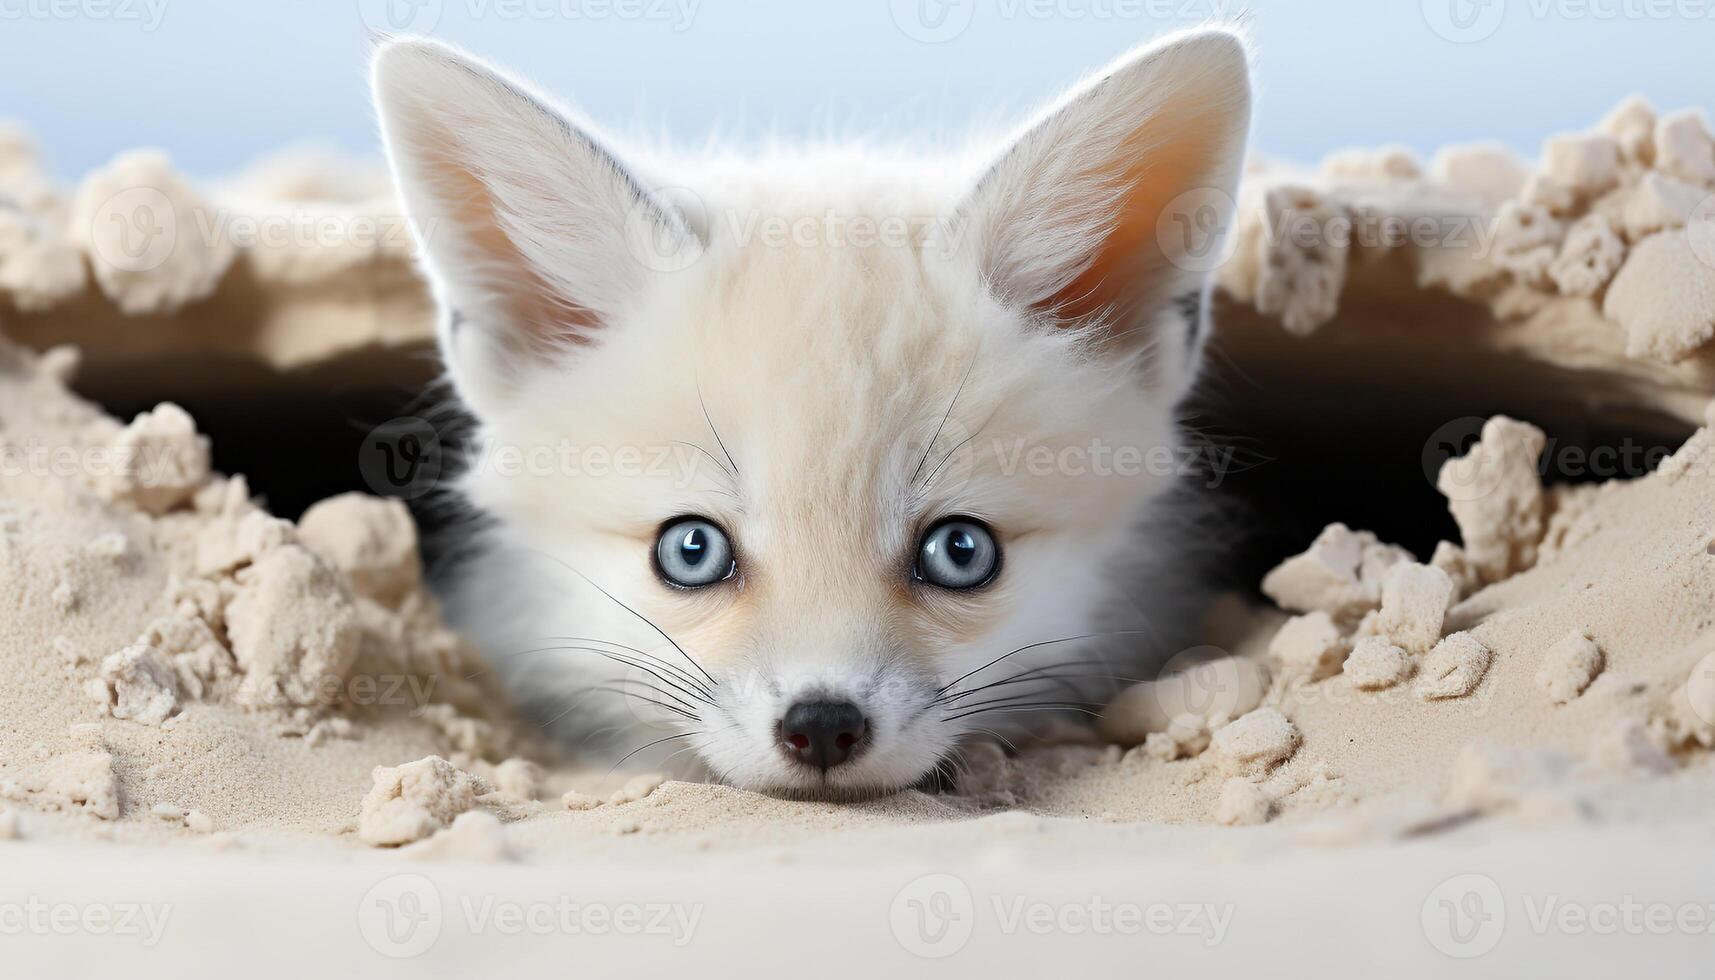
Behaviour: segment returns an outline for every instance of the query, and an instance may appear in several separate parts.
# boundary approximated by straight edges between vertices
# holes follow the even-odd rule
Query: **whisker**
[[[1082,704],[1047,702],[1038,704],[1029,704],[1009,706],[1003,705],[992,707],[978,708],[944,718],[948,722],[955,721],[975,715],[990,713],[1001,713],[1046,710],[1063,710],[1079,712],[1093,716],[1099,716],[1101,712],[1093,710]]]
[[[616,647],[628,654],[637,656],[658,667],[669,672],[681,682],[694,688],[702,695],[712,698],[713,692],[687,672],[663,658],[643,650],[613,641],[598,638],[574,636],[550,636],[543,639],[557,642],[578,644],[593,643]]]
[[[686,711],[695,713],[698,709],[695,705],[679,697],[674,692],[643,680],[625,679],[621,684],[634,686],[669,699]],[[586,688],[588,690],[617,690],[623,692],[623,688],[615,688],[609,685],[603,685]]]
[[[577,575],[593,588],[608,598],[621,608],[646,624],[664,639],[700,673],[712,684],[718,686],[718,682],[669,635],[651,620],[620,600],[577,569],[553,555],[538,549],[532,549]]]
[[[1016,756],[1020,751],[1016,744],[1003,734],[993,729],[981,727],[974,727],[973,731],[989,736],[999,741],[1003,744]]]
[[[687,746],[676,751],[662,760],[658,765],[664,769],[670,765],[674,759],[686,753],[695,751],[695,746]]]
[[[551,652],[590,653],[638,669],[668,684],[692,699],[708,704],[713,704],[712,695],[693,690],[658,672],[647,662],[641,662],[613,652],[594,647],[567,645],[559,645],[515,652],[512,657],[522,657]]]
[[[672,440],[673,444],[693,449],[701,453],[718,467],[736,484],[738,477],[726,464],[703,447],[697,444],[678,440]],[[736,492],[733,496],[737,496]]]
[[[1044,665],[1015,675],[952,694],[937,701],[938,704],[950,704],[959,700],[991,689],[1039,680],[1054,681],[1095,680],[1131,683],[1142,683],[1149,679],[1108,673],[1088,672],[1060,673],[1062,669],[1081,666],[1107,664],[1102,660],[1084,660]]]
[[[932,451],[935,442],[944,428],[970,376],[981,351],[979,344],[957,388],[931,438],[926,444],[923,455],[912,475],[909,483],[915,484]]]
[[[1006,695],[982,701],[974,702],[960,706],[950,710],[957,711],[963,711],[992,705],[1028,702],[1039,699],[1039,695],[1031,693]],[[1098,702],[1081,698],[1071,697],[1062,700],[1058,700],[1053,703],[1067,703],[1097,706]]]
[[[936,698],[931,704],[949,703],[993,687],[1002,686],[1030,676],[1051,670],[1077,667],[1106,665],[1110,661],[1100,658],[1080,658],[1075,660],[1062,661],[1041,665],[1011,675],[1007,677],[948,695]]]
[[[1012,650],[953,680],[935,693],[937,699],[963,681],[1014,655],[1053,644],[1113,636],[1140,634],[1155,634],[1155,629],[1140,628],[1082,634],[1035,642]]]
[[[654,705],[673,712],[693,721],[700,720],[694,711],[636,693],[613,687],[602,686],[585,689],[591,692],[611,693]]]
[[[730,452],[713,421],[707,408],[700,385],[700,378],[695,381],[699,401],[699,405],[705,417],[705,420],[732,469],[733,474],[736,481],[740,471]]]
[[[594,693],[612,693],[655,705],[678,714],[692,721],[701,721],[695,712],[618,688],[606,687],[581,688],[570,696],[570,702],[566,708],[544,722],[542,727],[549,728],[566,716],[586,704],[588,695]]]
[[[976,439],[987,427],[999,410],[999,406],[969,435],[951,448],[938,462],[934,468],[922,482],[921,489],[926,490],[933,485],[936,478],[950,460],[951,461],[958,451]]]
[[[653,740],[635,748],[628,752],[618,760],[608,772],[609,776],[620,767],[627,760],[638,753],[655,745],[676,739],[689,737],[707,733],[700,731],[678,733]]]

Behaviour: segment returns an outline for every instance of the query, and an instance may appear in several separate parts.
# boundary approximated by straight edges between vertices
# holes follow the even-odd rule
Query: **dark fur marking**
[[[1195,357],[1198,340],[1202,329],[1203,311],[1203,294],[1200,289],[1182,294],[1172,300],[1172,304],[1187,323],[1186,348],[1189,356]]]

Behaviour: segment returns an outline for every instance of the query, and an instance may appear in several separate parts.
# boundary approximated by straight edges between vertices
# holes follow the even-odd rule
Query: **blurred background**
[[[217,176],[287,142],[321,143],[360,156],[375,156],[378,144],[366,89],[365,62],[372,32],[429,34],[463,45],[519,72],[611,127],[695,140],[715,131],[745,141],[772,134],[881,133],[910,137],[1005,120],[1141,40],[1179,26],[1243,17],[1257,42],[1260,95],[1254,147],[1272,157],[1311,161],[1341,146],[1398,143],[1426,153],[1447,142],[1495,139],[1530,154],[1548,134],[1587,127],[1624,95],[1639,91],[1662,108],[1715,104],[1715,0],[1028,0],[854,0],[842,3],[750,0],[0,0],[0,117],[15,117],[35,132],[55,172],[71,180],[130,146],[160,146],[192,175]]]
[[[68,184],[132,147],[159,146],[189,175],[215,179],[288,144],[319,144],[357,158],[380,159],[367,82],[368,51],[379,34],[430,35],[454,42],[526,76],[610,128],[695,145],[712,134],[733,142],[843,134],[925,142],[1010,123],[1064,86],[1145,39],[1206,21],[1242,21],[1255,39],[1258,96],[1253,147],[1266,157],[1309,163],[1340,147],[1403,144],[1425,157],[1447,143],[1498,141],[1531,156],[1549,134],[1586,129],[1634,91],[1664,110],[1715,106],[1715,0],[636,0],[0,0],[0,112],[36,134],[51,171]],[[119,319],[99,300],[39,318],[41,325],[80,323],[90,347],[109,356],[86,367],[79,389],[123,417],[168,398],[190,409],[213,439],[220,469],[248,474],[279,515],[294,516],[311,502],[350,488],[388,492],[363,469],[381,432],[414,439],[425,415],[437,420],[424,445],[457,437],[424,385],[437,370],[425,327],[414,343],[360,350],[291,372],[202,349],[145,363],[117,353],[169,327],[214,341],[276,332],[288,313],[320,324],[344,302],[408,332],[429,318],[414,278],[383,287],[362,279],[355,299],[308,286],[281,305],[239,268],[214,299],[171,315]],[[1545,422],[1529,391],[1450,367],[1456,344],[1438,358],[1395,358],[1309,380],[1292,358],[1239,360],[1218,341],[1201,397],[1186,413],[1202,440],[1236,448],[1244,465],[1213,493],[1237,532],[1224,572],[1243,589],[1332,520],[1345,519],[1426,554],[1455,533],[1424,453],[1425,437],[1502,411]],[[1685,432],[1645,428],[1610,415],[1554,419],[1565,446],[1678,445]],[[1443,297],[1443,307],[1413,306],[1420,324],[1484,324],[1489,310]],[[1426,360],[1441,366],[1409,393],[1397,385]],[[33,321],[18,316],[7,329],[27,332]],[[1274,329],[1249,334],[1294,343]]]

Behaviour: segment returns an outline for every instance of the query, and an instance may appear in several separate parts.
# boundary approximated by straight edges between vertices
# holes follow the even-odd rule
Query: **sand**
[[[351,494],[321,503],[294,523],[270,515],[241,477],[215,473],[193,417],[168,403],[123,422],[69,393],[81,356],[72,349],[0,345],[0,591],[11,603],[0,647],[0,849],[16,881],[71,901],[138,887],[182,911],[160,942],[183,956],[242,955],[225,937],[264,920],[232,916],[232,894],[274,922],[270,936],[330,935],[335,961],[385,973],[398,950],[364,924],[374,888],[414,888],[411,873],[460,902],[572,894],[605,907],[667,895],[729,919],[695,947],[700,962],[743,947],[740,922],[768,916],[775,950],[839,950],[856,962],[929,964],[937,953],[902,924],[944,900],[922,881],[951,875],[985,928],[1006,935],[1006,895],[1050,904],[1050,940],[1081,935],[1055,916],[1092,894],[1183,904],[1238,901],[1241,915],[1215,963],[1261,971],[1289,950],[1390,951],[1414,972],[1449,954],[1429,921],[1436,893],[1460,869],[1592,904],[1631,895],[1690,909],[1709,879],[1708,814],[1715,799],[1715,426],[1704,359],[1715,309],[1685,210],[1691,188],[1715,193],[1715,153],[1698,118],[1628,103],[1594,132],[1551,142],[1537,171],[1492,151],[1450,151],[1427,171],[1398,152],[1343,155],[1297,183],[1269,167],[1253,172],[1238,258],[1222,271],[1222,289],[1310,352],[1375,270],[1376,245],[1286,250],[1263,229],[1294,214],[1492,215],[1496,249],[1481,255],[1399,245],[1417,286],[1480,304],[1499,324],[1471,346],[1592,369],[1608,395],[1703,423],[1652,475],[1593,487],[1543,486],[1536,463],[1546,435],[1528,421],[1497,416],[1437,480],[1461,536],[1423,557],[1345,525],[1332,525],[1261,581],[1272,608],[1227,596],[1210,612],[1205,645],[1174,659],[1161,679],[1122,691],[1094,729],[1059,725],[1015,754],[986,743],[967,747],[954,793],[907,792],[854,805],[788,801],[648,772],[593,769],[542,741],[492,686],[480,656],[444,626],[423,578],[411,516],[399,503]],[[91,339],[92,320],[53,316],[100,297],[121,315],[164,316],[158,336],[116,344],[196,347],[197,330],[174,334],[174,311],[238,301],[220,292],[236,264],[295,302],[340,277],[373,278],[374,294],[344,300],[355,318],[421,301],[391,296],[401,256],[383,247],[359,262],[306,246],[297,260],[227,243],[149,270],[102,269],[99,243],[72,236],[70,217],[129,174],[152,173],[179,203],[204,193],[150,156],[121,158],[66,200],[9,135],[0,187],[35,189],[23,232],[0,240],[6,330],[30,341]],[[335,356],[333,340],[283,319],[220,341],[280,368]],[[542,948],[490,926],[442,939],[446,961],[500,968]],[[47,931],[13,959],[23,969],[94,962]],[[1207,930],[1151,947],[1162,968],[1212,962]],[[281,201],[289,167],[221,191],[264,212]],[[1069,955],[1136,966],[1136,949],[1090,941]],[[1514,932],[1490,964],[1512,963],[1552,928]],[[420,322],[404,317],[362,342],[421,340]],[[805,918],[816,907],[856,910],[849,931]],[[316,966],[292,948],[267,969],[297,978]],[[622,970],[640,961],[599,946],[584,965]],[[1016,966],[980,940],[963,963]],[[1313,881],[1335,919],[1312,915],[1299,900]],[[1665,941],[1647,954],[1672,965],[1685,947]],[[1582,967],[1640,963],[1595,952]]]

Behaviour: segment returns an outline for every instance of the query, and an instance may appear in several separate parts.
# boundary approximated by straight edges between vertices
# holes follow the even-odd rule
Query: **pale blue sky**
[[[1549,134],[1587,125],[1623,96],[1638,90],[1663,107],[1715,106],[1715,0],[1249,0],[956,0],[135,0],[0,0],[0,117],[20,118],[37,133],[56,171],[73,177],[133,145],[160,145],[192,173],[218,174],[286,141],[318,140],[357,153],[375,152],[375,130],[364,83],[369,26],[399,25],[425,29],[515,68],[604,123],[693,139],[715,129],[792,134],[846,130],[916,133],[1018,111],[1140,40],[1176,26],[1247,9],[1260,60],[1256,148],[1274,156],[1311,160],[1339,146],[1399,142],[1425,151],[1447,142],[1496,138],[1529,153]]]

